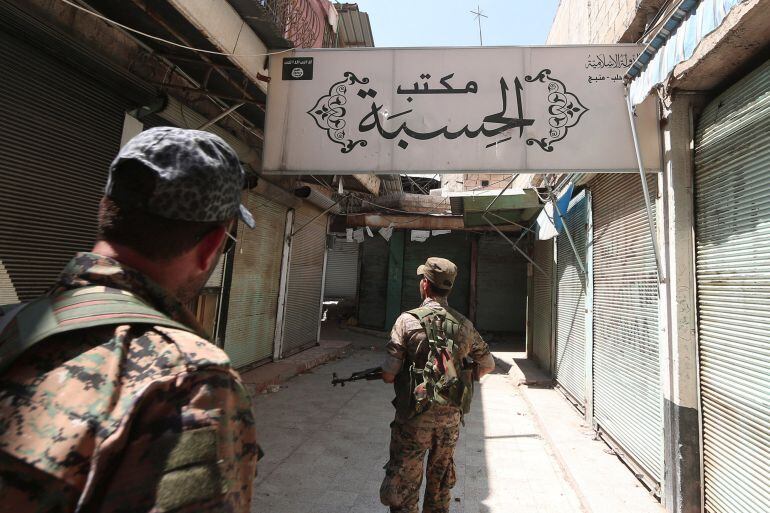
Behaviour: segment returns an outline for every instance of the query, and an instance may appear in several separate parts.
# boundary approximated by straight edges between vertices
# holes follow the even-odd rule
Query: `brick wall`
[[[503,188],[512,175],[487,173],[487,174],[481,173],[483,174],[466,174],[464,178],[464,186],[463,190],[467,191],[474,190],[495,189],[499,189]]]
[[[668,4],[672,0],[561,0],[547,39],[547,44],[606,44],[620,42],[636,42],[643,32],[647,22],[664,4]]]

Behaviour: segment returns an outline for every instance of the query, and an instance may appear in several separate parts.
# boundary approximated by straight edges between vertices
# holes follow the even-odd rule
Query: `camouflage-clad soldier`
[[[233,237],[228,234],[239,218],[252,228],[255,220],[239,201],[245,178],[236,154],[221,138],[206,132],[158,127],[139,134],[123,148],[112,164],[105,193],[100,205],[98,240],[91,253],[80,253],[67,265],[50,294],[20,307],[6,308],[0,324],[0,505],[12,512],[248,512],[259,450],[249,396],[225,353],[212,344],[184,304],[195,297]]]
[[[461,408],[452,404],[432,404],[423,412],[415,412],[415,391],[411,389],[410,368],[423,369],[430,356],[427,331],[414,310],[400,315],[394,324],[387,347],[388,355],[383,365],[383,381],[394,384],[396,392],[394,403],[396,414],[391,427],[390,460],[386,466],[386,475],[380,490],[381,500],[394,513],[417,513],[420,489],[423,477],[423,463],[427,452],[426,483],[423,513],[445,513],[449,511],[451,490],[455,483],[454,450],[459,437],[459,429],[462,416]],[[451,261],[441,258],[431,257],[416,270],[420,279],[421,310],[444,311],[460,325],[454,338],[460,360],[470,357],[476,364],[473,378],[477,380],[494,369],[495,364],[487,345],[469,320],[447,305],[447,298],[457,275],[457,268]]]

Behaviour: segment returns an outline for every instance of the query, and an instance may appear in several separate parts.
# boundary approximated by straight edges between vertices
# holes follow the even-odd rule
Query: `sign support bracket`
[[[562,213],[558,205],[557,199],[553,192],[551,185],[547,181],[545,182],[549,192],[550,199],[558,216],[562,219],[562,225],[572,249],[576,257],[576,261],[580,268],[581,273],[585,276],[586,272],[585,266],[579,255],[568,227],[566,217]]]
[[[660,251],[658,244],[657,236],[649,194],[649,190],[642,160],[638,136],[636,128],[636,124],[634,110],[631,100],[629,87],[627,83],[625,91],[625,94],[630,124],[636,157],[642,184],[647,216],[657,269],[659,283],[665,283],[666,279],[664,273]]]

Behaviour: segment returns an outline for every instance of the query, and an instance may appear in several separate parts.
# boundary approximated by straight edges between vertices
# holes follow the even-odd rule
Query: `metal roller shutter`
[[[662,396],[659,351],[659,323],[658,276],[641,181],[637,174],[627,175],[602,175],[590,182],[593,229],[593,407],[596,422],[652,479],[658,485],[663,481],[663,439]],[[655,175],[647,175],[651,203],[655,204],[657,187]]]
[[[355,242],[348,242],[335,236],[333,248],[328,252],[327,265],[324,293],[325,298],[355,300],[358,283],[358,272],[359,244]]]
[[[386,311],[386,301],[388,285],[389,245],[382,237],[378,236],[373,238],[367,238],[361,245],[361,265],[359,293],[358,318],[359,324],[364,327],[382,330],[386,329],[385,325]]]
[[[710,103],[700,117],[695,146],[696,268],[698,310],[705,508],[708,513],[749,513],[770,511],[770,374],[770,67],[769,60]]]
[[[497,234],[490,234],[480,237],[478,244],[477,269],[477,292],[476,327],[480,330],[521,334],[525,333],[526,315],[527,262],[513,249],[509,243]]]
[[[220,257],[217,264],[211,274],[205,286],[207,288],[221,288],[222,286],[225,257]]]
[[[557,381],[576,402],[581,409],[585,407],[586,395],[586,367],[585,310],[586,276],[581,270],[574,252],[566,235],[563,233],[557,237],[557,257],[556,290],[557,308],[554,376]],[[571,200],[566,217],[566,223],[575,244],[579,257],[586,269],[586,240],[587,198],[584,191]]]
[[[296,211],[293,231],[301,230],[292,239],[288,280],[282,349],[282,357],[290,355],[318,342],[324,267],[326,251],[327,214],[317,217],[321,210],[308,203],[304,203]]]
[[[245,204],[255,217],[256,226],[253,230],[239,225],[227,314],[226,334],[224,348],[236,369],[272,357],[275,334],[283,245],[283,240],[287,211],[286,207],[249,191],[245,196]]]
[[[126,102],[107,89],[11,36],[0,31],[0,192],[0,289],[0,297],[28,301],[43,293],[51,286],[63,267],[76,252],[91,249],[95,237],[98,206],[105,184],[109,165],[119,149]]]
[[[535,358],[543,369],[550,370],[551,366],[552,313],[553,291],[553,256],[554,240],[545,240],[543,241],[534,241],[533,260],[541,267],[545,274],[533,268],[534,294],[534,302],[532,315],[533,337],[533,351]]]
[[[424,264],[427,258],[433,256],[449,259],[458,267],[458,275],[448,300],[450,305],[464,315],[468,315],[470,285],[470,271],[471,241],[468,234],[461,232],[454,232],[447,234],[429,237],[425,242],[419,242],[407,240],[405,244],[404,267],[402,290],[401,309],[405,311],[418,307],[420,303],[419,280],[416,271],[420,264]]]

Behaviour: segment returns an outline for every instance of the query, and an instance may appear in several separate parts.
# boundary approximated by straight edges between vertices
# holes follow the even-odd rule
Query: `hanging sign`
[[[265,137],[263,172],[276,174],[433,173],[574,171],[579,172],[621,172],[638,170],[624,92],[623,76],[642,48],[636,45],[512,47],[316,50],[303,50],[271,58]],[[652,171],[659,167],[658,131],[654,103],[637,106],[637,123],[644,166]]]

